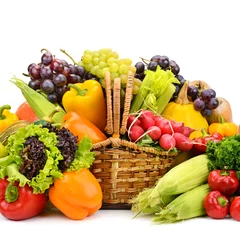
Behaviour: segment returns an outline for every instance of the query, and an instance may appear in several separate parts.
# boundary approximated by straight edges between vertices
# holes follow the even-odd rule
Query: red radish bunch
[[[166,119],[161,116],[155,116],[154,113],[148,110],[141,110],[136,116],[132,115],[129,115],[127,124],[128,134],[129,140],[133,142],[137,142],[141,140],[144,136],[148,135],[153,141],[158,141],[160,147],[168,151],[174,149],[175,147],[180,151],[191,151],[193,143],[189,138],[190,135],[193,130],[185,125],[181,122],[170,121]]]

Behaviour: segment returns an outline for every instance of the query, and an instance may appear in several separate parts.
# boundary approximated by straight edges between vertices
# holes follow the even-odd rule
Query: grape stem
[[[30,75],[25,73],[22,73],[23,76],[30,77]]]
[[[77,65],[77,63],[73,58],[72,56],[67,53],[64,49],[60,49],[61,53],[62,52],[70,58],[74,64],[75,65]]]
[[[147,66],[149,64],[150,60],[140,57],[140,58]]]
[[[41,54],[43,51],[50,52],[48,49],[44,48],[40,50]]]

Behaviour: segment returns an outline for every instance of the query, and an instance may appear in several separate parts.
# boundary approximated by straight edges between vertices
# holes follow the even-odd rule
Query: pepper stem
[[[15,202],[18,198],[18,188],[17,186],[13,186],[12,183],[9,183],[5,191],[5,199],[8,203]]]
[[[229,176],[230,174],[231,173],[227,170],[221,170],[220,173],[221,176]]]
[[[217,199],[218,202],[221,207],[225,207],[228,202],[229,201],[224,198],[225,197],[219,196]]]
[[[225,123],[226,122],[224,118],[221,116],[220,117],[220,123]]]
[[[74,89],[77,93],[77,95],[84,96],[85,96],[88,91],[88,89],[82,89],[76,85],[74,84],[68,84],[68,86]]]
[[[203,137],[210,136],[210,134],[208,134],[205,128],[202,128],[201,131],[203,135],[201,136]]]
[[[7,104],[0,107],[0,120],[3,120],[7,117],[3,115],[3,112],[5,109],[10,110],[11,108],[11,106]]]

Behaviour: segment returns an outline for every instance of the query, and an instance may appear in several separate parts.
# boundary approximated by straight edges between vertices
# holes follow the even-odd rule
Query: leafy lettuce
[[[71,163],[69,169],[66,171],[70,172],[73,171],[77,171],[81,169],[82,168],[89,168],[95,159],[95,154],[92,150],[91,152],[92,147],[92,143],[90,139],[86,137],[84,137],[80,142],[78,146],[78,148],[75,154],[75,158]]]
[[[42,127],[42,125],[30,124],[28,126],[19,129],[15,134],[11,135],[8,139],[7,148],[8,156],[0,158],[0,178],[2,179],[6,178],[8,181],[13,182],[17,181],[22,188],[26,184],[32,187],[34,193],[44,193],[53,183],[55,179],[62,177],[62,173],[58,166],[60,161],[64,159],[60,151],[56,146],[58,141],[57,136],[54,132],[50,132],[47,128]],[[43,142],[46,148],[47,160],[43,168],[39,171],[38,175],[34,177],[30,180],[20,173],[19,170],[22,164],[21,151],[23,150],[25,141],[27,137],[31,137],[33,136],[37,136],[39,140]],[[67,171],[76,171],[82,168],[89,168],[93,162],[95,158],[94,152],[91,151],[92,147],[92,141],[86,137],[78,144],[78,148],[75,154],[75,158]]]
[[[27,127],[21,128],[13,135],[9,136],[8,141],[7,148],[8,156],[0,160],[0,178],[6,178],[11,182],[18,181],[20,186],[24,186],[26,183],[33,188],[34,193],[43,193],[47,189],[48,189],[55,179],[62,177],[62,174],[58,167],[58,164],[63,158],[59,150],[56,146],[57,138],[55,133],[49,133],[48,129],[40,127],[42,125],[29,124]],[[47,160],[44,167],[37,176],[33,177],[31,180],[27,179],[24,175],[19,172],[19,169],[22,163],[22,159],[20,154],[24,147],[24,144],[26,137],[37,136],[39,140],[43,142],[46,147]],[[7,161],[10,164],[6,164]]]

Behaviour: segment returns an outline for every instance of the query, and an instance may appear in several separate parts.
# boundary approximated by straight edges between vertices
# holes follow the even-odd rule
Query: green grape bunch
[[[78,64],[82,66],[88,71],[92,74],[96,76],[99,80],[103,88],[105,87],[104,84],[104,75],[106,71],[110,71],[110,77],[112,81],[116,78],[120,78],[121,79],[121,83],[122,89],[124,89],[126,85],[128,72],[131,71],[134,75],[136,72],[136,67],[132,64],[132,60],[129,58],[119,58],[119,54],[111,49],[107,48],[102,48],[101,50],[95,51],[85,50],[82,56],[81,60]],[[141,84],[141,80],[134,78],[133,94],[136,95],[138,92],[139,88]]]

